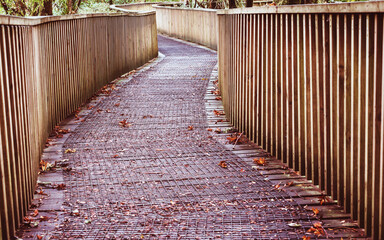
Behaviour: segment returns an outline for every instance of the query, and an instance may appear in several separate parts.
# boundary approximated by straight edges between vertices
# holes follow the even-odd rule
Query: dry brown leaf
[[[223,168],[227,168],[228,167],[226,162],[224,161],[220,161],[220,163],[218,165]]]
[[[264,166],[266,161],[265,162],[265,158],[255,158],[254,157],[253,162],[257,164],[257,165]]]
[[[128,119],[125,119],[119,122],[119,124],[120,126],[128,128],[129,127],[133,125],[126,120]]]
[[[35,209],[33,213],[32,212],[31,216],[36,217],[39,213],[38,209]]]
[[[319,210],[316,208],[312,208],[312,210],[315,216],[319,214]]]
[[[76,151],[76,149],[69,149],[71,148],[67,149],[66,148],[65,153],[75,153]]]

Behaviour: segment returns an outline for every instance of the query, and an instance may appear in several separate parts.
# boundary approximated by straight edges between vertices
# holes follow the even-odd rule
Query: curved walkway
[[[159,36],[159,51],[165,56],[129,78],[123,78],[117,83],[103,90],[99,97],[88,105],[88,110],[80,112],[75,120],[77,127],[64,137],[62,149],[55,149],[50,154],[63,154],[55,163],[61,167],[61,173],[56,172],[58,181],[48,183],[53,187],[40,190],[57,197],[56,202],[51,199],[51,208],[41,205],[39,212],[43,217],[44,209],[53,226],[40,229],[40,234],[30,230],[20,233],[24,239],[46,237],[53,239],[255,239],[301,239],[316,220],[313,213],[305,209],[287,193],[281,190],[246,161],[230,151],[209,130],[206,109],[206,92],[211,74],[218,58],[214,52]],[[219,165],[224,160],[227,166]],[[65,177],[60,180],[60,173]]]

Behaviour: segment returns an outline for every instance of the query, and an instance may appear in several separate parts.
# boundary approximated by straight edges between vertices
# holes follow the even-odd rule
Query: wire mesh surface
[[[209,137],[204,98],[210,74],[218,59],[215,53],[159,36],[159,50],[165,55],[164,59],[146,71],[136,74],[131,81],[116,85],[117,89],[91,109],[85,121],[73,132],[64,145],[65,149],[76,149],[75,153],[64,154],[69,160],[72,170],[64,175],[67,187],[65,204],[71,209],[62,226],[53,234],[52,238],[97,239],[299,239],[312,224],[310,215],[290,197],[285,192],[276,190],[271,182],[265,178],[244,161],[215,140]],[[217,164],[221,161],[226,161],[229,167],[223,168]],[[301,227],[294,228],[287,226],[293,222]],[[126,128],[118,123],[124,120],[128,122]],[[193,126],[193,130],[189,130],[188,126]]]

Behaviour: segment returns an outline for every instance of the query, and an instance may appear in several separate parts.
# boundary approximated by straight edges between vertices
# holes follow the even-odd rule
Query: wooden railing
[[[153,11],[155,10],[153,6],[154,5],[159,3],[153,2],[144,2],[142,3],[136,3],[117,5],[111,5],[111,9],[114,9],[119,11],[128,12],[134,12],[141,11],[139,12],[148,11]]]
[[[240,131],[244,131],[253,141],[318,185],[336,200],[375,239],[384,239],[384,120],[383,48],[384,36],[384,2],[367,2],[365,3],[287,6],[283,7],[264,7],[249,9],[224,10],[218,13],[218,26],[219,40],[218,44],[220,84],[225,110],[231,121]]]
[[[203,45],[215,50],[217,49],[217,19],[216,10],[208,9],[174,8],[176,7],[165,6],[160,4],[155,6],[157,17],[157,23],[158,31],[167,35],[193,42]]]
[[[141,14],[101,14],[37,18],[32,19],[4,16],[0,16],[0,147],[0,238],[7,239],[14,235],[15,229],[26,212],[34,192],[38,171],[40,155],[49,133],[55,125],[75,110],[105,84],[125,73],[142,65],[151,59],[157,56],[157,36],[155,20],[155,12]]]

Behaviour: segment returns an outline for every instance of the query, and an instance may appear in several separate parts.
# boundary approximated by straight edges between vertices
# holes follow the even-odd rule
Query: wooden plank
[[[343,97],[344,105],[344,121],[343,134],[344,138],[343,145],[343,182],[344,180],[343,193],[344,193],[342,206],[344,206],[344,210],[348,213],[350,213],[351,199],[351,168],[353,159],[351,159],[351,111],[352,113],[351,104],[352,100],[351,97],[352,95],[351,88],[353,80],[352,77],[352,66],[351,62],[352,56],[352,49],[351,44],[352,38],[351,29],[352,31],[351,20],[351,15],[344,15],[343,19],[344,23],[344,38],[345,42],[344,47],[344,61],[345,65],[344,72],[344,99]]]

